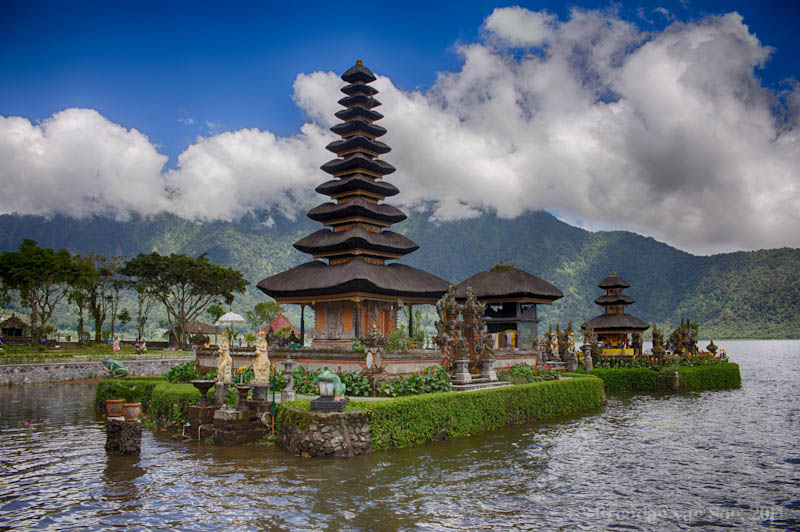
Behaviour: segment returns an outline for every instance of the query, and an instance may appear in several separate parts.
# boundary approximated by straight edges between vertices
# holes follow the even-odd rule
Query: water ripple
[[[800,452],[796,447],[800,392],[800,342],[730,342],[722,344],[742,367],[742,390],[655,396],[610,397],[605,409],[595,414],[548,423],[519,425],[486,434],[343,460],[303,460],[270,446],[217,447],[182,443],[145,432],[141,457],[123,457],[105,454],[103,423],[92,416],[93,387],[67,384],[0,388],[0,530],[353,530],[660,530],[800,530]]]

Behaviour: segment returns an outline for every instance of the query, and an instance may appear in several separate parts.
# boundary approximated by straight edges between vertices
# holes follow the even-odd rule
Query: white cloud
[[[796,85],[781,101],[761,85],[754,71],[768,60],[771,50],[760,43],[736,13],[691,23],[676,23],[660,33],[645,34],[613,13],[574,10],[565,22],[517,7],[494,11],[486,21],[487,40],[460,47],[464,65],[459,71],[441,74],[430,91],[401,91],[385,76],[376,80],[388,133],[383,139],[394,149],[385,158],[399,169],[389,178],[402,192],[390,201],[408,206],[433,204],[432,218],[443,220],[471,217],[488,208],[510,218],[528,210],[547,209],[586,227],[627,229],[650,235],[687,250],[699,252],[800,245],[800,89]],[[0,118],[0,156],[8,184],[0,211],[27,213],[67,212],[73,214],[170,211],[192,219],[230,219],[255,209],[272,208],[292,218],[323,198],[312,193],[315,186],[328,178],[318,167],[333,156],[326,151],[342,82],[332,73],[299,74],[294,85],[294,99],[310,119],[296,136],[285,138],[254,129],[213,133],[199,138],[180,155],[176,169],[163,171],[165,159],[141,133],[115,125],[91,110],[67,110],[36,126],[21,118]],[[547,43],[546,49],[518,57],[498,46],[500,37],[512,48]]]
[[[106,215],[123,219],[132,211],[150,214],[165,210],[168,206],[161,175],[167,157],[158,153],[146,136],[134,129],[127,129],[111,122],[92,109],[66,109],[37,125],[21,117],[0,117],[0,164],[4,192],[0,196],[0,212],[46,215],[60,213],[81,217],[92,215]]]
[[[502,44],[514,47],[535,47],[540,46],[552,38],[557,28],[557,18],[545,11],[533,11],[517,6],[503,8],[495,8],[484,23],[484,29]]]

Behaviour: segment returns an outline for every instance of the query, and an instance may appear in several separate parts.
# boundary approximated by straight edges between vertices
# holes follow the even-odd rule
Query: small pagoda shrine
[[[598,287],[606,291],[605,295],[599,296],[594,302],[604,308],[604,313],[590,320],[581,327],[585,333],[589,331],[596,336],[598,342],[602,347],[602,355],[635,355],[635,346],[641,344],[641,334],[649,328],[649,324],[641,319],[625,313],[625,307],[634,303],[635,299],[621,292],[630,286],[625,280],[621,278],[612,270],[610,276],[602,280]],[[628,335],[635,335],[629,339]]]
[[[303,308],[310,305],[316,314],[316,326],[312,333],[314,347],[350,347],[355,339],[366,335],[374,327],[382,336],[396,328],[398,309],[404,305],[435,304],[448,288],[448,281],[418,269],[394,262],[420,247],[405,236],[389,230],[392,225],[406,219],[406,215],[396,207],[382,202],[385,198],[398,194],[399,189],[382,178],[396,171],[394,166],[378,158],[390,151],[390,146],[376,139],[386,133],[386,129],[374,123],[384,116],[373,109],[382,104],[374,96],[379,92],[370,85],[377,77],[359,61],[341,76],[347,84],[340,90],[346,95],[337,102],[345,108],[334,114],[342,121],[330,129],[342,138],[330,143],[326,148],[338,157],[320,167],[334,178],[316,187],[318,193],[329,196],[333,201],[321,204],[308,212],[309,218],[322,223],[324,228],[296,242],[294,248],[312,255],[314,260],[258,282],[257,287],[281,304],[290,303],[301,305],[301,331],[304,332]]]
[[[458,301],[466,300],[468,287],[472,288],[478,301],[485,305],[483,320],[486,324],[488,334],[492,335],[495,349],[531,349],[538,330],[537,304],[550,304],[563,297],[563,293],[553,285],[536,276],[507,264],[500,263],[492,267],[489,271],[476,274],[457,285],[455,296]]]

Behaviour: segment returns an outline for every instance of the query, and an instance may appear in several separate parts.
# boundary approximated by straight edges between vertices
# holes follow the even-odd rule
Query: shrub
[[[187,383],[193,380],[200,380],[204,379],[208,380],[212,380],[216,378],[216,371],[205,373],[201,372],[193,360],[182,364],[174,366],[164,375],[164,379],[169,382],[176,383],[182,382]]]
[[[153,390],[157,385],[164,382],[163,377],[136,377],[138,378],[118,379],[105,379],[98,382],[96,386],[95,407],[98,412],[105,412],[105,403],[106,399],[116,399],[123,398],[130,402],[140,402],[142,405],[142,409],[146,411],[149,407]]]
[[[407,352],[411,342],[411,340],[405,331],[401,329],[396,329],[388,333],[386,340],[385,350],[388,352]]]
[[[591,375],[597,376],[603,380],[607,391],[628,393],[662,391],[674,391],[674,374],[678,371],[680,380],[680,391],[698,391],[737,388],[741,386],[741,378],[738,364],[716,362],[711,364],[702,363],[692,366],[679,366],[659,371],[643,368],[596,368],[591,371]]]
[[[656,390],[658,381],[657,373],[651,369],[643,368],[595,368],[589,374],[601,378],[607,391],[612,392],[648,392]]]
[[[379,389],[380,394],[393,397],[408,395],[414,395],[447,391],[451,390],[451,380],[445,366],[441,365],[426,368],[419,372],[382,384]]]
[[[555,370],[549,365],[543,370],[533,367],[525,363],[520,363],[509,367],[505,370],[498,372],[498,379],[502,381],[518,384],[534,382],[538,382],[546,380],[557,380],[559,377],[559,372]]]
[[[151,402],[147,412],[152,422],[161,427],[173,428],[180,427],[187,422],[187,408],[200,402],[200,392],[192,384],[162,382],[153,389]]]
[[[678,371],[680,375],[681,391],[691,391],[714,390],[741,388],[741,379],[740,370],[738,364],[730,363],[725,364],[703,365],[691,367],[679,367]]]
[[[351,401],[348,408],[364,410],[370,413],[371,440],[373,449],[378,450],[395,447],[403,447],[440,439],[462,436],[498,428],[507,424],[573,414],[600,407],[603,401],[603,385],[600,379],[589,376],[577,377],[569,379],[532,383],[470,392],[436,393],[383,401],[363,402]]]
[[[310,370],[301,365],[294,369],[292,374],[294,378],[294,389],[298,394],[307,395],[315,395],[319,394],[318,386],[320,373],[326,368],[314,370]],[[371,391],[371,386],[368,379],[358,371],[348,372],[337,371],[341,381],[346,387],[345,395],[350,396],[369,396]]]

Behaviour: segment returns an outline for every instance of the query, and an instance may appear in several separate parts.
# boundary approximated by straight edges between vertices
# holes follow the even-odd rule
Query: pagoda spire
[[[346,95],[337,102],[345,108],[334,114],[342,121],[330,129],[342,138],[332,142],[325,147],[338,156],[320,167],[334,178],[316,187],[318,193],[329,196],[332,201],[323,203],[307,212],[310,219],[324,223],[324,228],[298,241],[293,245],[300,251],[311,254],[316,259],[327,259],[331,265],[345,263],[358,256],[368,263],[382,265],[387,260],[397,259],[418,249],[418,245],[406,237],[388,229],[393,224],[406,220],[406,215],[396,207],[382,202],[385,198],[398,194],[398,188],[382,179],[396,170],[393,166],[379,157],[391,151],[390,146],[376,139],[386,134],[386,129],[374,123],[384,116],[375,110],[382,103],[374,97],[379,91],[370,85],[376,78],[360,59],[340,77],[347,83],[341,90]]]

